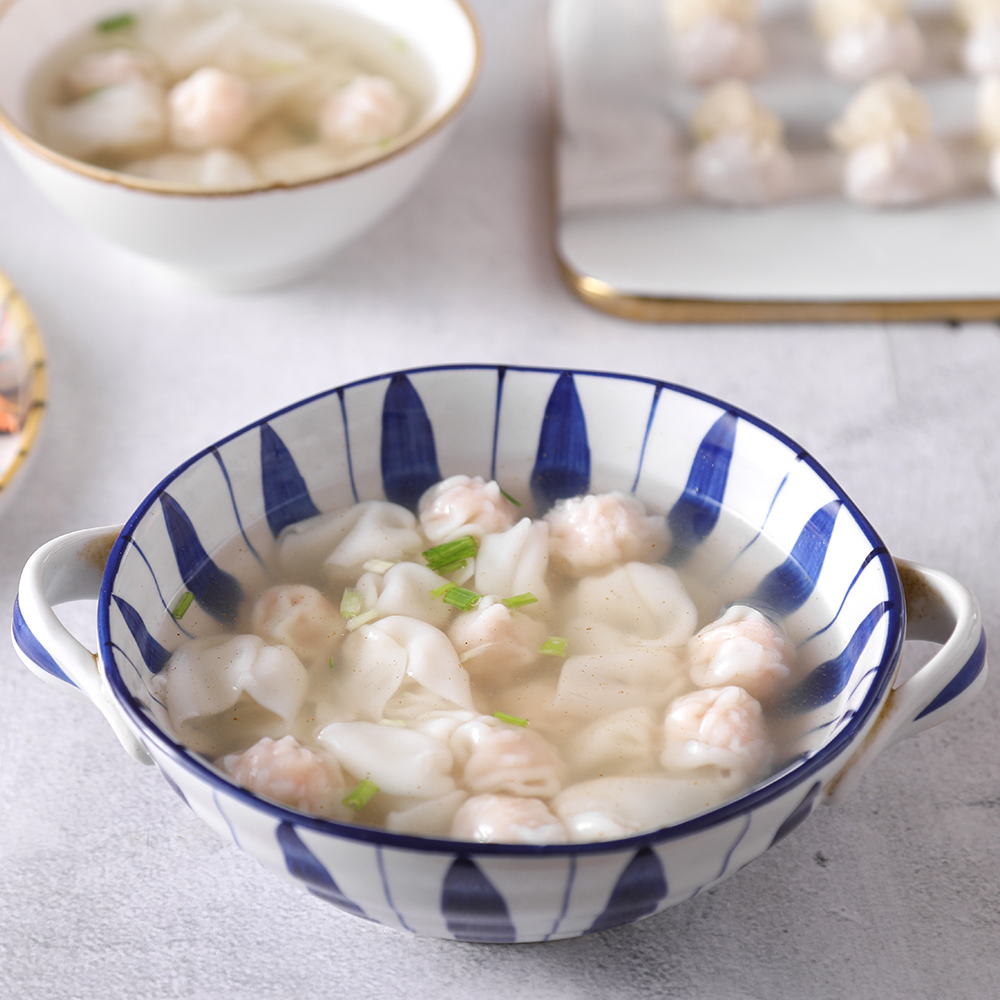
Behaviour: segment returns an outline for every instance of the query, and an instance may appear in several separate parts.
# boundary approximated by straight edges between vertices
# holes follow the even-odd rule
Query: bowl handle
[[[986,641],[977,600],[969,590],[948,574],[897,558],[896,562],[905,596],[907,621],[905,639],[941,643],[941,649],[909,678],[893,689],[863,743],[828,787],[827,794],[832,802],[839,802],[856,786],[861,776],[876,756],[889,747],[950,717],[975,697],[987,680]]]
[[[113,697],[97,657],[73,636],[54,613],[54,606],[72,601],[98,599],[105,565],[122,526],[109,526],[78,531],[58,537],[40,548],[31,556],[23,569],[13,610],[12,639],[18,655],[28,668],[46,682],[96,706],[103,714],[123,746],[133,758],[147,764],[152,762],[146,750],[133,732]]]

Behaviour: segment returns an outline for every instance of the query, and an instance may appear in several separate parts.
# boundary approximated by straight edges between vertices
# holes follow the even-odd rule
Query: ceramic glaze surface
[[[509,942],[563,938],[619,926],[690,897],[740,869],[804,820],[872,723],[893,678],[902,639],[903,599],[895,566],[869,524],[815,462],[779,433],[739,410],[677,386],[622,375],[493,367],[448,367],[397,373],[342,387],[281,411],[221,441],[172,473],[143,503],[116,541],[105,572],[99,614],[102,655],[111,692],[164,776],[196,814],[271,870],[355,915],[410,932],[462,940]],[[678,542],[670,559],[677,566],[712,553],[723,507],[767,533],[788,556],[761,564],[752,542],[730,556],[729,574],[744,572],[754,597],[780,609],[786,624],[808,623],[799,658],[810,667],[786,706],[812,734],[812,746],[794,764],[744,795],[679,825],[617,841],[569,845],[481,845],[416,837],[327,821],[290,811],[235,786],[177,742],[150,683],[175,645],[198,630],[198,621],[228,623],[242,594],[245,568],[265,562],[280,530],[299,519],[366,499],[385,498],[412,507],[426,486],[457,472],[494,477],[544,511],[557,499],[587,491],[624,489],[667,515]],[[191,610],[164,639],[171,603],[185,589],[195,596]],[[226,542],[242,537],[244,565],[226,565],[220,553]],[[27,659],[31,632],[22,622],[14,637]],[[970,677],[982,674],[981,649],[965,665]]]

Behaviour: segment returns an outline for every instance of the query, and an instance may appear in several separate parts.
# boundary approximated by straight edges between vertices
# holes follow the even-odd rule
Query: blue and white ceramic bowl
[[[92,529],[59,538],[37,551],[24,570],[12,630],[19,655],[38,676],[97,703],[133,755],[154,762],[174,790],[207,824],[276,872],[353,915],[415,933],[465,941],[520,942],[566,938],[628,923],[691,897],[743,867],[804,820],[818,802],[851,784],[875,754],[899,739],[937,723],[971,698],[985,680],[985,645],[975,598],[948,575],[894,560],[860,512],[818,464],[786,437],[744,412],[698,393],[649,379],[607,373],[459,365],[399,372],[340,387],[264,418],[197,455],[163,480],[122,528]],[[151,683],[171,652],[159,639],[174,597],[187,589],[207,617],[222,615],[242,591],[234,566],[225,564],[225,543],[242,534],[247,550],[266,560],[278,533],[291,522],[362,499],[386,498],[412,507],[427,485],[458,472],[497,478],[542,510],[558,498],[588,491],[626,490],[667,514],[675,537],[672,561],[702,560],[706,569],[744,581],[747,595],[766,600],[802,640],[799,654],[809,671],[788,703],[810,735],[799,759],[744,795],[676,825],[618,841],[557,846],[485,845],[417,837],[313,818],[262,799],[236,786],[177,741]],[[99,593],[100,664],[60,625],[51,606]],[[892,693],[904,636],[942,643],[936,657]],[[722,535],[732,514],[775,541],[781,553],[753,540],[734,550]]]

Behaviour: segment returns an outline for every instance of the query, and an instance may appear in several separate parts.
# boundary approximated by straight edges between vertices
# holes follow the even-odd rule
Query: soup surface
[[[672,567],[668,520],[624,493],[561,500],[543,518],[530,519],[496,482],[456,475],[426,491],[415,514],[387,501],[369,501],[293,524],[279,536],[275,566],[258,566],[262,588],[234,612],[230,630],[195,613],[186,630],[199,637],[177,644],[178,630],[163,639],[176,650],[154,684],[180,739],[246,788],[304,812],[406,832],[485,842],[560,843],[617,838],[666,825],[713,807],[782,768],[800,750],[776,709],[802,675],[794,641],[764,608],[746,603],[745,581],[710,550],[679,572]],[[729,555],[752,544],[766,564],[783,559],[743,522],[731,525]],[[172,608],[182,626],[192,598],[181,593]]]
[[[323,3],[198,0],[163,0],[102,20],[67,42],[42,65],[32,82],[30,104],[38,137],[53,149],[98,166],[166,183],[220,190],[303,181],[357,166],[383,154],[405,139],[430,100],[430,76],[419,54],[404,40],[365,17]]]

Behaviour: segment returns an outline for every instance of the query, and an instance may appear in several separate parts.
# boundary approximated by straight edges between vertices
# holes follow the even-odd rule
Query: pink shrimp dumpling
[[[456,475],[446,479],[427,490],[420,499],[418,507],[420,525],[428,539],[436,544],[468,535],[480,537],[485,534],[506,531],[519,520],[518,508],[504,495],[496,481],[485,482],[481,477]]]
[[[673,52],[679,74],[691,83],[708,84],[730,77],[751,78],[759,76],[766,66],[767,58],[763,37],[757,27],[719,16],[704,19],[682,32],[678,32],[673,40]]]
[[[457,759],[464,761],[463,785],[474,794],[503,792],[526,797],[550,798],[561,790],[567,774],[567,767],[553,747],[539,734],[517,725],[502,723],[492,717],[484,717],[460,726],[450,738]]]
[[[490,686],[509,683],[517,678],[518,674],[539,660],[539,651],[547,632],[545,624],[509,608],[500,601],[487,598],[480,601],[476,609],[459,615],[448,630],[448,635],[459,654],[460,661],[473,679]]]
[[[758,14],[754,0],[667,0],[665,10],[674,64],[679,75],[689,82],[702,85],[713,83],[726,78],[749,78],[759,75],[766,68],[767,56],[764,40],[757,25]]]
[[[409,102],[392,81],[384,77],[361,75],[330,97],[320,109],[318,121],[319,132],[323,138],[353,147],[363,147],[392,139],[402,131],[409,113]]]
[[[541,799],[489,794],[475,796],[466,800],[456,813],[451,827],[451,836],[458,839],[483,843],[564,844],[568,839],[565,827]]]
[[[281,585],[270,588],[258,596],[251,611],[250,622],[253,631],[270,643],[288,645],[305,664],[317,659],[324,662],[337,649],[344,634],[344,621],[338,609],[321,593],[310,585]]]
[[[247,81],[236,75],[215,67],[203,67],[173,87],[168,96],[171,140],[180,149],[199,150],[228,145],[242,138],[249,129],[254,118],[252,89]]]
[[[739,605],[732,607],[719,619],[702,629],[688,644],[691,680],[701,688],[737,685],[759,700],[775,692],[791,675],[790,662],[794,652],[780,627],[758,611]]]
[[[66,72],[65,81],[67,89],[76,97],[91,93],[101,88],[137,79],[158,82],[161,74],[151,54],[128,48],[117,48],[87,53]]]
[[[729,686],[722,688],[708,688],[680,696],[671,703],[663,725],[663,747],[660,757],[662,765],[669,771],[686,771],[703,767],[711,767],[743,777],[751,777],[765,773],[771,761],[772,751],[766,730],[760,703],[740,687]]]
[[[343,818],[347,811],[342,805],[346,784],[344,776],[337,762],[329,756],[301,746],[292,736],[288,735],[276,740],[266,736],[242,753],[229,754],[218,761],[218,766],[242,786],[257,794],[265,796],[302,811],[322,816]]]
[[[621,492],[562,499],[544,516],[549,526],[550,554],[555,565],[570,576],[578,577],[631,561],[656,562],[666,554],[670,545],[670,536],[665,517],[647,514],[645,506],[638,500]]]

